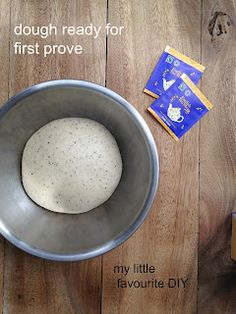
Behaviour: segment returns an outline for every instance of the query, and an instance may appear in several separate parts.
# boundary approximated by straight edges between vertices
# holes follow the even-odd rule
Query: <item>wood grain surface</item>
[[[168,40],[168,44],[200,61],[200,23],[201,9],[200,2],[184,1],[164,1],[141,1],[138,6],[136,0],[109,1],[109,20],[112,24],[125,25],[126,31],[121,39],[109,37],[108,43],[107,86],[119,93],[131,102],[141,113],[150,127],[156,141],[160,159],[160,182],[158,196],[150,214],[143,225],[134,236],[121,247],[103,257],[103,312],[107,314],[114,313],[151,313],[171,313],[174,308],[174,313],[194,313],[196,309],[197,283],[198,199],[198,126],[194,127],[182,141],[176,145],[172,139],[145,110],[153,102],[152,98],[140,92],[143,88]],[[154,277],[166,280],[170,277],[188,277],[189,282],[186,289],[171,289],[167,288],[159,289],[118,289],[114,278],[113,265],[130,265],[134,263],[148,263],[156,266],[157,271]],[[128,276],[115,276],[130,280],[150,278],[154,276],[141,275],[137,278],[137,274]],[[184,11],[181,10],[184,2]],[[191,15],[191,24],[188,22]]]
[[[204,1],[202,11],[203,16],[202,23],[202,63],[208,66],[202,80],[202,89],[216,106],[211,113],[202,120],[200,138],[200,223],[199,286],[199,313],[235,313],[236,309],[236,264],[230,260],[231,211],[235,210],[236,186],[236,110],[235,104],[236,100],[236,57],[235,53],[236,47],[236,31],[235,27],[236,17],[236,1]]]
[[[5,314],[42,314],[47,313],[72,314],[153,314],[236,313],[236,265],[229,259],[231,226],[230,213],[235,209],[236,157],[236,106],[236,71],[236,4],[234,0],[168,0],[164,1],[154,0],[141,1],[135,0],[41,0],[1,0],[0,5],[0,67],[1,79],[0,102],[4,103],[8,97],[33,84],[50,79],[69,78],[85,79],[108,87],[125,97],[142,115],[153,133],[160,157],[160,180],[158,194],[148,217],[138,231],[126,243],[101,257],[78,263],[62,263],[47,261],[28,255],[0,238],[0,311]],[[199,86],[214,105],[214,109],[196,125],[176,144],[163,128],[145,111],[154,99],[141,92],[166,44],[205,64],[207,69]],[[105,31],[95,40],[88,37],[79,40],[74,37],[53,36],[43,40],[31,36],[17,37],[13,32],[15,26],[20,23],[27,25],[46,25],[50,22],[56,26],[94,23],[104,27],[106,23],[126,26],[122,36],[106,36]],[[14,55],[12,48],[15,41],[33,45],[36,41],[42,44],[83,44],[87,50],[81,55],[52,55],[46,58],[41,55]],[[117,288],[117,279],[134,280],[168,279],[174,278],[188,278],[186,287],[154,289]],[[156,274],[114,274],[114,266],[131,266],[136,263],[156,266]]]
[[[66,263],[48,262],[24,253],[7,243],[5,253],[5,259],[3,313],[41,314],[46,313],[87,313],[95,314],[100,312],[101,270],[101,257],[79,263]],[[89,79],[103,85],[105,81],[105,63],[106,57],[105,48],[106,40],[104,35],[95,41],[86,43],[90,52],[89,56],[72,57],[65,55],[52,55],[47,58],[37,55],[14,55],[12,49],[10,53],[10,74],[9,80],[11,96],[28,86],[50,79],[71,78]],[[91,18],[94,24],[104,25],[106,17],[106,1],[100,0],[96,4],[92,1],[35,1],[11,1],[11,30],[20,23],[27,25],[46,25],[51,22],[59,27],[63,25],[87,24]],[[11,31],[11,42],[20,41],[25,44],[34,44],[37,40],[38,44],[61,44],[67,40],[62,38],[53,38],[41,39],[31,36],[15,37]]]
[[[0,94],[0,106],[8,99],[9,95],[9,52],[10,22],[10,0],[0,1],[0,25],[1,23],[0,32],[0,52],[1,60],[5,62],[0,62],[1,83]],[[4,292],[4,288],[3,284],[4,280],[4,263],[5,265],[4,256],[4,249],[5,241],[1,236],[0,243],[0,295],[3,296]],[[0,297],[0,311],[3,312],[3,299],[4,298]]]

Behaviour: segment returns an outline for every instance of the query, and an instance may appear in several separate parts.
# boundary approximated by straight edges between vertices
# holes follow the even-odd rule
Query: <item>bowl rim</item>
[[[35,256],[54,261],[80,261],[96,257],[106,253],[119,246],[131,237],[144,221],[148,214],[153,204],[155,196],[157,191],[159,179],[159,158],[155,142],[152,134],[149,128],[140,113],[126,100],[122,96],[108,88],[98,84],[89,81],[72,79],[60,79],[58,80],[52,80],[46,81],[30,86],[9,99],[0,109],[0,123],[5,114],[21,100],[35,93],[52,88],[62,87],[82,87],[93,90],[111,98],[115,101],[133,116],[141,129],[145,137],[150,150],[151,156],[152,175],[151,182],[151,188],[149,192],[143,208],[132,224],[123,232],[119,234],[112,240],[92,250],[84,251],[77,253],[68,254],[54,253],[35,247],[21,240],[7,229],[4,224],[0,221],[0,233],[10,242],[22,250]]]

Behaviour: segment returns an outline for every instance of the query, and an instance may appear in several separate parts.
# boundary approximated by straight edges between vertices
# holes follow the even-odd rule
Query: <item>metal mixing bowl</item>
[[[100,255],[114,248],[122,243],[135,232],[147,215],[152,204],[157,189],[159,170],[158,158],[155,143],[149,129],[140,114],[123,98],[111,90],[89,82],[76,80],[58,80],[46,82],[30,87],[9,100],[0,110],[0,231],[4,237],[18,247],[34,255],[48,259],[66,261],[82,260]],[[107,202],[95,209],[83,214],[71,215],[55,213],[42,208],[34,203],[26,194],[21,184],[21,160],[22,152],[27,141],[34,132],[47,123],[56,119],[67,117],[81,117],[93,119],[107,127],[116,139],[121,152],[123,163],[123,171],[121,180],[115,192]]]

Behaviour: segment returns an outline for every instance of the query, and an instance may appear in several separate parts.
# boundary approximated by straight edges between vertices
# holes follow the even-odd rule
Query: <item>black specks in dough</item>
[[[66,118],[53,121],[43,127],[32,136],[27,143],[22,158],[22,178],[24,187],[29,196],[39,205],[53,211],[74,214],[88,211],[98,206],[107,200],[112,195],[120,180],[122,171],[122,162],[118,146],[114,138],[108,130],[102,125],[92,120],[80,118]]]

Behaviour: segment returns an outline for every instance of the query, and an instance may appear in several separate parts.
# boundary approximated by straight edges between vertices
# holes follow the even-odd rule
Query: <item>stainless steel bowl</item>
[[[34,255],[52,260],[69,261],[81,260],[97,256],[106,252],[121,244],[133,234],[147,216],[157,190],[159,170],[158,157],[154,140],[148,127],[138,112],[123,98],[111,90],[89,82],[76,80],[59,80],[46,82],[30,87],[9,100],[0,110],[0,231],[4,237],[18,247]],[[21,182],[21,157],[24,146],[31,135],[42,126],[53,120],[65,117],[84,117],[93,119],[105,125],[115,137],[119,146],[123,161],[123,174],[119,185],[114,193],[108,201],[99,207],[87,213],[75,215],[68,215],[50,212],[37,205],[26,195]]]

